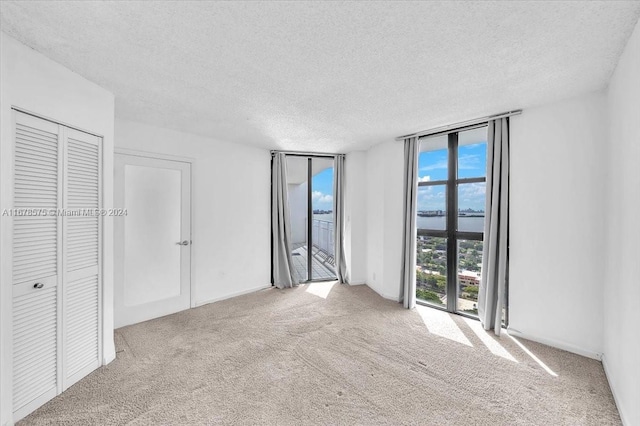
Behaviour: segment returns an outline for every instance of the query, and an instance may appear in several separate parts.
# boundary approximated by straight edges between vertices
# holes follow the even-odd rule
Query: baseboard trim
[[[111,350],[109,353],[105,353],[103,357],[103,361],[102,365],[106,365],[110,363],[116,359],[116,355],[115,351],[111,352]]]
[[[625,416],[621,406],[619,397],[617,395],[615,388],[611,379],[610,371],[605,354],[602,354],[601,360],[607,381],[608,381],[609,387],[612,393],[613,397],[615,403],[621,420],[623,425],[631,425],[625,420]]]
[[[271,283],[249,289],[229,294],[219,297],[202,301],[196,301],[196,307],[197,307],[224,300],[243,295],[251,293],[272,287]]]
[[[390,300],[395,302],[399,302],[400,301],[398,296],[392,296],[385,294],[378,293],[385,299]]]
[[[508,328],[507,331],[509,335],[543,344],[573,353],[586,357],[600,361],[602,358],[602,353],[591,351],[574,345],[559,341],[523,333],[512,328]]]
[[[374,288],[368,284],[364,284],[383,298],[389,300],[391,300],[395,302],[399,302],[399,296],[391,296],[383,293]]]
[[[354,282],[349,282],[348,284],[352,286],[362,285],[366,285],[366,282],[364,281],[358,281]]]

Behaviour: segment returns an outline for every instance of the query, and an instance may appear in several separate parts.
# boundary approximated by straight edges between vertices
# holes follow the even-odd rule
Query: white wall
[[[367,216],[366,193],[367,184],[366,177],[366,152],[358,151],[347,154],[345,160],[345,252],[349,273],[349,283],[353,285],[364,284],[367,280]]]
[[[402,243],[403,163],[403,143],[393,141],[377,145],[367,151],[366,166],[366,182],[367,264],[367,285],[382,296],[394,300],[399,300],[400,288],[400,273],[402,253]],[[355,216],[351,218],[355,222],[357,218]]]
[[[640,22],[624,51],[607,93],[600,91],[528,110],[511,119],[510,265],[510,333],[595,358],[603,357],[605,368],[624,423],[630,425],[640,424],[640,369],[640,340],[637,329],[640,318],[640,228],[640,91]],[[383,297],[397,300],[399,291],[402,215],[402,143],[389,142],[375,146],[364,153],[366,170],[355,169],[364,179],[348,185],[347,193],[352,202],[367,206],[362,211],[347,204],[351,223],[366,223],[366,283]],[[356,187],[365,188],[364,200],[357,192]],[[346,159],[357,158],[353,152]]]
[[[511,332],[598,359],[603,350],[603,308],[602,299],[604,243],[604,168],[606,127],[604,121],[606,113],[604,92],[597,92],[550,105],[528,109],[521,115],[511,119],[511,178],[510,327]],[[372,147],[366,154],[365,189],[365,211],[357,214],[366,219],[367,265],[366,283],[383,297],[397,300],[399,296],[401,259],[403,143],[388,142]],[[353,223],[359,218],[352,214]]]
[[[115,132],[116,149],[126,149],[194,158],[192,198],[194,217],[193,224],[193,266],[192,275],[196,304],[202,304],[270,286],[270,154],[268,150],[225,142],[120,119],[116,119]]]
[[[522,115],[511,118],[510,216],[509,329],[526,337],[588,356],[598,358],[602,352],[603,308],[602,302],[604,242],[603,226],[605,199],[604,185],[605,171],[605,98],[601,91],[561,102],[525,110]]]
[[[609,86],[607,101],[609,123],[608,127],[607,150],[609,154],[606,207],[606,223],[607,249],[605,258],[604,291],[604,354],[603,361],[621,417],[626,425],[640,425],[640,333],[638,329],[640,322],[640,127],[640,23],[638,23],[622,55]]]
[[[113,167],[114,98],[112,94],[0,32],[0,121],[1,125],[0,142],[0,212],[13,206],[11,189],[13,161],[12,107],[17,107],[55,121],[103,136],[104,170],[104,208],[113,208],[113,175],[109,172]],[[0,424],[10,423],[12,414],[11,319],[12,284],[11,279],[11,220],[2,216],[0,226],[0,257],[2,264],[0,282]],[[103,243],[103,265],[104,269],[103,284],[104,317],[103,326],[103,362],[108,363],[116,357],[113,341],[113,223],[112,218],[106,217],[104,222]]]
[[[293,244],[305,244],[307,240],[307,215],[308,205],[307,201],[308,197],[307,183],[306,182],[299,184],[288,184],[288,197],[291,226],[291,236]]]

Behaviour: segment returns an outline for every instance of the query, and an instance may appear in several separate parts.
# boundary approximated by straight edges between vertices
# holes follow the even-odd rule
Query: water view
[[[484,216],[458,216],[458,230],[468,232],[483,232],[484,222]],[[429,229],[442,230],[446,229],[446,217],[442,216],[435,217],[417,217],[417,229]],[[333,213],[314,213],[313,218],[320,221],[333,222]]]
[[[458,216],[458,230],[468,232],[483,232],[484,222],[484,216]],[[442,216],[434,217],[423,217],[417,216],[417,229],[446,230],[446,217]]]

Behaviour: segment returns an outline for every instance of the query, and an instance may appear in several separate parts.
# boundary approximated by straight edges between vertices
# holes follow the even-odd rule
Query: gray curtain
[[[494,329],[496,335],[500,335],[502,316],[502,311],[505,306],[508,265],[509,193],[509,122],[507,118],[488,121],[486,199],[484,232],[483,262],[478,297],[478,312],[480,320],[486,330]]]
[[[410,309],[415,307],[416,301],[416,227],[417,201],[417,179],[418,169],[417,169],[419,146],[419,142],[417,137],[412,137],[404,140],[404,205],[402,267],[400,295],[400,299],[403,303],[404,307]]]
[[[341,283],[348,283],[349,280],[345,253],[345,233],[344,194],[345,190],[344,171],[345,155],[341,154],[334,157],[334,182],[333,191],[334,201],[333,205],[334,213],[335,240],[334,241],[335,272],[338,279]]]
[[[273,275],[274,285],[279,288],[293,287],[298,284],[293,274],[293,265],[291,251],[291,224],[289,214],[289,207],[287,194],[287,180],[286,157],[284,153],[275,153],[272,162],[272,255]]]

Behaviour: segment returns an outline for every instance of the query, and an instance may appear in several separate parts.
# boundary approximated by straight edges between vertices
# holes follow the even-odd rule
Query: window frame
[[[459,141],[458,136],[460,132],[488,126],[488,121],[471,126],[450,130],[439,135],[447,134],[447,168],[447,179],[434,181],[418,182],[418,187],[427,186],[445,185],[446,193],[446,223],[445,230],[417,229],[416,236],[446,238],[447,244],[447,275],[447,284],[446,288],[447,300],[446,308],[420,299],[416,297],[416,303],[478,320],[478,315],[474,315],[458,310],[457,306],[458,296],[458,240],[484,241],[484,232],[458,231],[458,188],[460,184],[473,183],[485,183],[487,170],[484,177],[458,178],[458,155]],[[419,138],[419,143],[423,143],[427,139],[437,135],[427,135]]]

